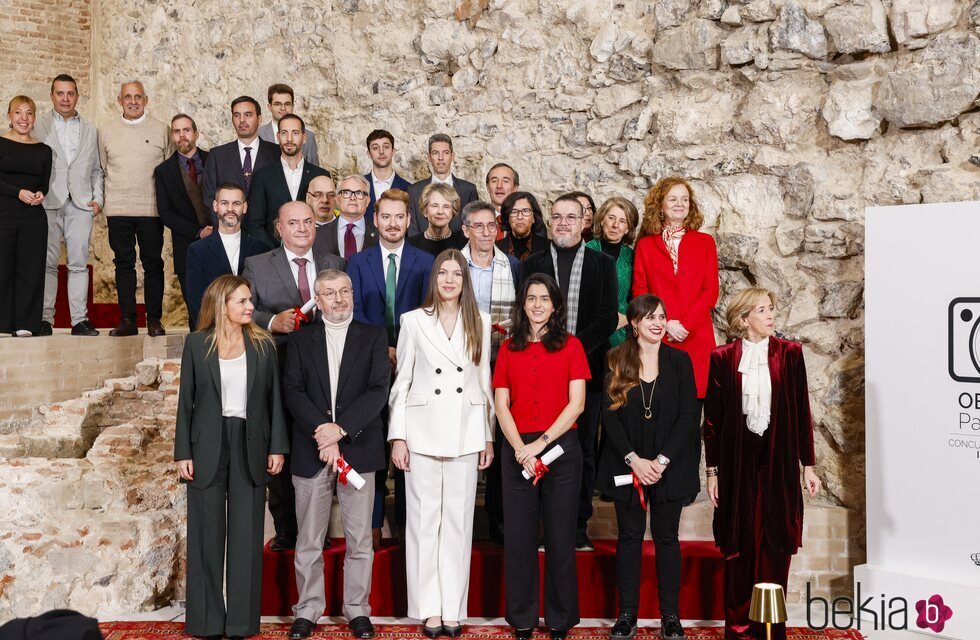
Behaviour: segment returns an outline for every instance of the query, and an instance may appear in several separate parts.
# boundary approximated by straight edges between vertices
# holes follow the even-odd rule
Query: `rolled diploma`
[[[614,476],[614,483],[617,487],[621,486],[632,485],[633,481],[633,474],[626,474],[624,475],[618,475]]]
[[[564,453],[560,445],[556,445],[541,457],[540,460],[546,466],[550,464]],[[532,476],[524,469],[522,473],[525,479],[530,480]]]
[[[356,490],[360,490],[365,484],[364,478],[357,473],[353,468],[350,468],[346,477],[348,481]],[[337,466],[338,473],[344,471]],[[349,462],[346,467],[350,467]]]
[[[314,308],[316,304],[315,302],[315,298],[311,298],[310,300],[301,307],[301,312],[305,315],[309,314],[310,311]]]

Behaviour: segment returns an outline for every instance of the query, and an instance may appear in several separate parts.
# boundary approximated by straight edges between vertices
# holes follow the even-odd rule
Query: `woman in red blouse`
[[[529,640],[538,621],[539,589],[537,548],[539,520],[543,520],[546,560],[545,620],[553,640],[564,640],[569,629],[579,623],[575,555],[575,538],[582,470],[582,455],[574,423],[584,409],[586,380],[591,377],[586,355],[580,341],[565,330],[565,307],[559,287],[552,277],[534,273],[521,285],[514,308],[511,337],[501,345],[493,378],[497,419],[505,438],[502,444],[501,463],[505,542],[506,620],[514,627],[516,640]],[[564,452],[545,467],[539,458],[559,445]],[[532,480],[522,477],[525,470]]]
[[[645,209],[635,251],[632,292],[634,298],[649,292],[660,298],[668,312],[666,344],[688,352],[694,367],[698,398],[704,400],[710,352],[716,345],[711,313],[719,294],[717,251],[715,242],[711,236],[697,230],[703,225],[703,218],[689,184],[683,178],[672,176],[659,180],[649,191],[644,201]]]

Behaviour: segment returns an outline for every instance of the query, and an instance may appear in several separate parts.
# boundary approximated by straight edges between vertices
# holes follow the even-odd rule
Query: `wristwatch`
[[[348,433],[339,425],[337,425],[341,436],[342,438],[346,438],[348,437]]]
[[[541,439],[546,445],[550,443],[551,439],[545,432],[543,435],[542,433]]]
[[[661,454],[657,456],[657,460],[661,465],[666,466],[668,465],[670,461],[667,457],[662,454]]]
[[[627,466],[631,466],[632,462],[636,459],[637,455],[635,452],[629,452],[624,458],[624,460]]]

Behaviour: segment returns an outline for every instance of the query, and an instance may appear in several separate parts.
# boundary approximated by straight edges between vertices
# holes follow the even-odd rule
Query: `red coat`
[[[711,313],[719,294],[718,265],[716,244],[710,235],[696,231],[687,231],[681,239],[678,250],[678,271],[674,274],[673,263],[661,235],[648,235],[637,243],[635,250],[632,291],[632,297],[650,293],[663,300],[668,321],[678,319],[690,333],[684,342],[669,341],[669,345],[686,351],[692,360],[698,397],[704,398],[708,375],[709,354],[716,345]]]
[[[772,392],[770,423],[762,441],[769,446],[762,452],[760,466],[753,468],[743,463],[745,451],[751,451],[748,439],[757,437],[748,430],[742,409],[741,378],[738,368],[742,353],[742,340],[716,348],[710,355],[710,372],[704,407],[705,420],[703,433],[706,465],[719,467],[719,505],[715,513],[715,541],[726,556],[739,553],[746,540],[753,537],[750,513],[756,508],[743,503],[754,500],[761,513],[762,539],[754,542],[767,552],[794,554],[802,544],[803,512],[800,466],[815,465],[813,437],[806,373],[801,344],[770,336],[768,355]]]

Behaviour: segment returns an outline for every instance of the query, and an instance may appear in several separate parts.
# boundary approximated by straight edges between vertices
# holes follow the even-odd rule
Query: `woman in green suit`
[[[270,476],[280,472],[289,449],[282,407],[275,344],[268,333],[251,322],[253,308],[248,280],[226,274],[214,280],[205,292],[196,331],[187,336],[182,357],[174,453],[180,480],[187,483],[187,581],[186,633],[210,637],[244,637],[259,633],[265,486]],[[223,583],[227,584],[227,614],[223,594]],[[222,576],[227,545],[227,574]]]
[[[629,200],[618,196],[607,199],[600,207],[593,220],[593,239],[586,243],[586,247],[609,255],[615,262],[618,287],[618,322],[616,331],[609,338],[610,346],[614,347],[625,341],[627,321],[626,316],[632,283],[634,251],[632,247],[639,222],[638,210]]]

